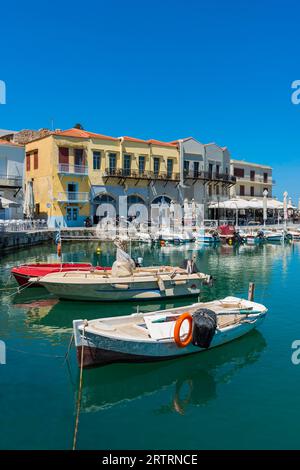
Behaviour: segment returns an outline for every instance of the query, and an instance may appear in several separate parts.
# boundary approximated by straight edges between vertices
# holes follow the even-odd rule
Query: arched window
[[[133,204],[145,204],[145,201],[138,195],[131,195],[127,197],[127,205],[129,206]]]
[[[171,199],[169,197],[165,196],[159,196],[155,198],[152,202],[152,204],[159,204],[163,203],[168,204],[170,205],[171,203]]]
[[[94,198],[93,202],[96,204],[111,203],[111,204],[116,205],[116,200],[111,195],[107,194],[100,194]]]
[[[117,209],[116,199],[110,195],[106,193],[102,194],[99,194],[94,198],[93,203],[93,223],[96,224],[104,217],[111,216],[109,217],[115,218]]]

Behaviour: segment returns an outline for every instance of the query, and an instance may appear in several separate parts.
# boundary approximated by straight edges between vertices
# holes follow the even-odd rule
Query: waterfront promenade
[[[39,228],[31,228],[23,230],[8,230],[0,232],[0,252],[7,252],[36,245],[53,242],[58,232],[58,229],[45,227]],[[144,231],[140,232],[133,228],[121,229],[117,226],[112,230],[99,230],[97,226],[87,228],[83,227],[65,228],[60,229],[62,242],[83,241],[111,241],[118,237],[125,237],[128,241],[137,242],[145,242],[139,235],[149,233]],[[284,224],[277,225],[248,225],[237,227],[237,230],[248,231],[257,231],[265,229],[269,230],[273,229],[284,230]],[[192,231],[195,235],[198,231],[200,227],[186,227],[183,231]],[[287,229],[297,228],[299,224],[295,224],[291,222],[287,224]],[[153,238],[149,229],[150,238],[146,242],[152,243]]]

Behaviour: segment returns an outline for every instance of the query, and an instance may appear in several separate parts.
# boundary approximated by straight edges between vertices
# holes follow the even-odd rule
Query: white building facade
[[[0,219],[19,219],[23,217],[23,200],[24,196],[23,192],[24,170],[25,148],[20,145],[0,139]],[[6,201],[7,199],[11,204]],[[1,198],[3,199],[1,203]]]
[[[181,184],[183,195],[183,199],[193,200],[198,204],[203,204],[205,216],[207,216],[208,204],[213,201],[222,201],[228,199],[230,195],[230,188],[235,185],[235,177],[230,174],[230,155],[227,147],[221,147],[214,143],[204,144],[191,137],[179,141],[181,168]]]
[[[239,197],[248,199],[255,198],[262,198],[265,190],[268,190],[268,197],[272,198],[273,186],[275,183],[272,176],[272,167],[264,165],[233,159],[230,161],[231,175],[236,178],[236,185],[231,190],[231,197]]]

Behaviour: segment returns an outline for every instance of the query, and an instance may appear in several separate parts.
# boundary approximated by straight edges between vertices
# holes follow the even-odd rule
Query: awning
[[[234,198],[225,201],[215,202],[210,203],[209,206],[210,209],[220,208],[221,209],[235,210],[258,209],[263,209],[263,199],[258,199],[254,198],[249,200],[243,199]],[[282,210],[283,208],[283,203],[275,199],[271,199],[267,198],[267,209]],[[288,203],[287,209],[295,209],[297,208]]]
[[[217,202],[213,202],[209,204],[209,208],[217,208],[231,210],[243,210],[248,209],[253,207],[250,205],[249,201],[241,199],[229,199],[229,200]]]
[[[0,207],[4,208],[8,208],[12,206],[20,206],[20,204],[15,201],[12,201],[3,197],[0,196]]]

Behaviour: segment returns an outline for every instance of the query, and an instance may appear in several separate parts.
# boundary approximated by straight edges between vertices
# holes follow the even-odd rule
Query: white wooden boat
[[[133,269],[130,275],[120,276],[115,276],[113,270],[105,272],[101,271],[81,272],[69,272],[50,274],[40,279],[39,282],[51,293],[62,299],[98,301],[115,301],[138,300],[146,300],[160,298],[178,297],[195,295],[199,295],[202,284],[211,282],[211,276],[199,272],[190,274],[185,269],[168,266],[159,267],[137,268]]]
[[[185,347],[179,347],[174,339],[175,324],[184,313],[190,314],[194,323],[193,315],[201,309],[209,309],[216,313],[217,327],[212,338],[209,348],[219,346],[235,339],[247,333],[258,326],[263,320],[267,312],[266,307],[257,303],[233,297],[226,297],[225,299],[204,303],[198,303],[188,306],[159,311],[151,313],[97,319],[89,321],[85,320],[73,320],[73,327],[79,365],[82,357],[84,367],[91,367],[116,362],[142,362],[169,359],[206,350],[195,345],[191,342]],[[186,334],[187,330],[183,321],[181,334]]]

